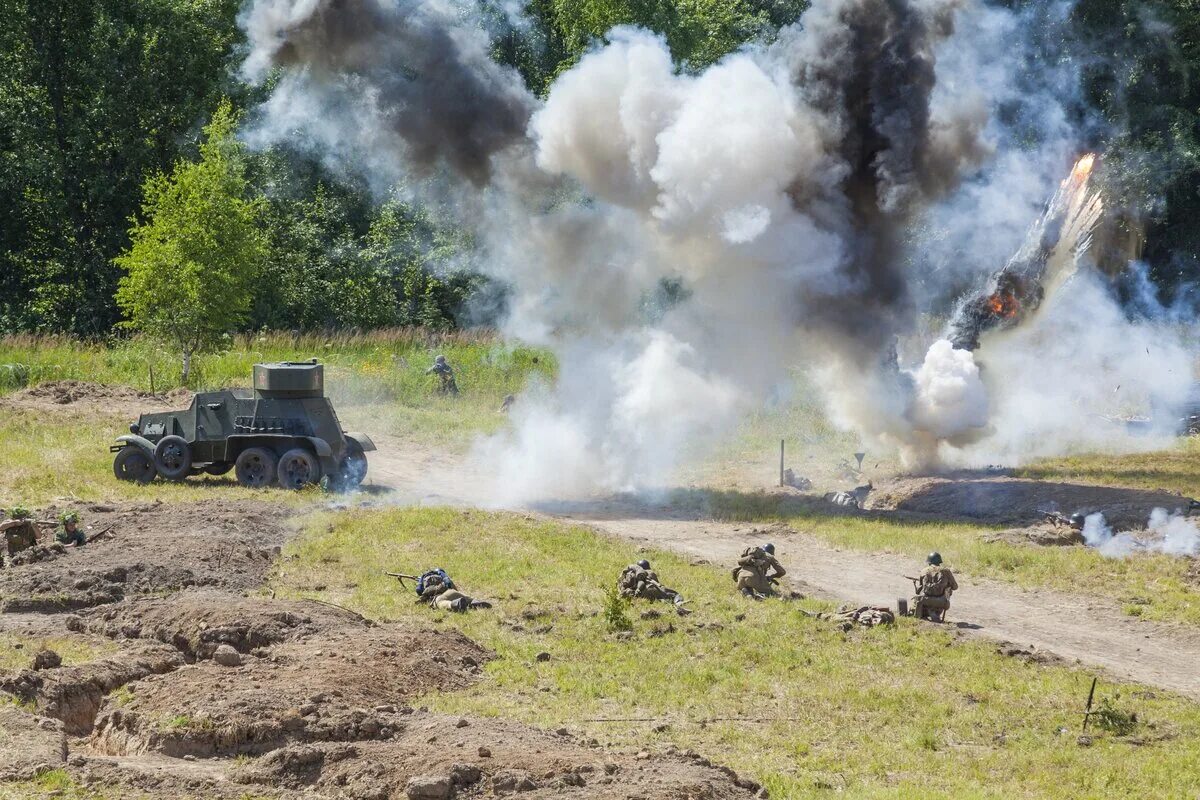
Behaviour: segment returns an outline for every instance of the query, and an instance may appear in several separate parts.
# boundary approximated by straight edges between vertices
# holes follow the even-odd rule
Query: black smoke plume
[[[419,172],[428,173],[443,162],[478,187],[489,182],[492,156],[523,138],[533,102],[516,73],[489,58],[487,36],[481,29],[454,19],[452,8],[415,0],[255,0],[243,21],[252,49],[247,69],[260,74],[274,67],[369,105],[382,128],[375,140],[397,136],[404,146],[403,163]]]

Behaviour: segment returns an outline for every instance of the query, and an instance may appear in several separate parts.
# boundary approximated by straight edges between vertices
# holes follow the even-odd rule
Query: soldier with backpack
[[[950,595],[958,589],[958,585],[950,569],[943,565],[942,558],[938,552],[932,552],[927,558],[927,566],[914,581],[916,593],[912,600],[912,613],[918,619],[927,619],[937,622],[943,622],[950,605]]]
[[[739,558],[737,567],[732,570],[732,576],[739,591],[746,596],[759,600],[776,593],[775,587],[786,571],[775,557],[775,547],[769,543],[761,547],[753,546],[746,549]]]
[[[402,586],[405,579],[414,580],[418,602],[427,604],[432,608],[449,611],[462,612],[472,609],[492,608],[488,601],[476,600],[461,592],[445,570],[441,568],[435,568],[416,576],[390,572],[385,574],[400,579]]]

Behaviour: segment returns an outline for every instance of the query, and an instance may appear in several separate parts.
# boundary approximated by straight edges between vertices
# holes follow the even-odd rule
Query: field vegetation
[[[807,616],[828,608],[814,601],[752,603],[735,594],[724,565],[696,565],[667,553],[639,551],[581,528],[522,515],[430,508],[317,514],[282,559],[273,588],[282,595],[315,597],[342,604],[375,619],[455,627],[497,652],[480,685],[460,693],[430,696],[421,702],[443,711],[513,717],[544,727],[560,727],[624,747],[696,749],[762,781],[776,799],[842,794],[857,797],[1034,797],[1191,796],[1198,788],[1200,708],[1166,694],[1101,682],[1101,694],[1118,722],[1137,714],[1136,728],[1093,729],[1082,745],[1078,737],[1090,676],[1081,670],[1030,664],[998,654],[990,644],[958,640],[950,633],[903,620],[893,628],[844,632],[832,622]],[[647,557],[665,580],[691,600],[696,614],[678,618],[666,604],[636,603],[616,612],[605,591],[625,563]],[[496,602],[496,609],[459,616],[430,611],[383,570],[413,572],[442,565],[469,594]],[[633,631],[622,632],[613,617],[625,617]]]

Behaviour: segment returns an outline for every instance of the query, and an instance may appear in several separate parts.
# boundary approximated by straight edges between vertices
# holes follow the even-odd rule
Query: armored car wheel
[[[288,451],[279,459],[277,473],[279,484],[284,488],[296,490],[300,489],[307,485],[319,483],[321,476],[321,470],[320,465],[315,455],[302,448],[295,448]]]
[[[235,465],[231,462],[215,462],[207,465],[204,469],[204,473],[215,476],[220,476],[229,472]]]
[[[137,446],[130,445],[120,449],[114,459],[113,469],[116,478],[120,480],[133,481],[144,484],[152,482],[157,474],[157,470],[152,459]]]
[[[274,454],[265,448],[251,447],[241,452],[235,461],[235,473],[238,481],[241,485],[251,488],[261,488],[270,485],[276,478],[277,460]]]
[[[154,465],[159,475],[166,479],[174,481],[181,481],[188,477],[191,472],[191,450],[186,440],[176,435],[169,435],[161,439],[155,448]]]

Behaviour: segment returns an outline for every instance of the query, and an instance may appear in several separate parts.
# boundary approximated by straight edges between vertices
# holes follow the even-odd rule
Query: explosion
[[[946,337],[913,372],[899,368],[897,342],[914,332],[921,312],[918,286],[932,280],[905,242],[927,214],[985,197],[982,217],[1022,214],[1047,191],[1044,165],[1058,163],[1071,145],[1068,131],[1047,129],[1031,149],[1027,129],[1009,138],[994,106],[1029,103],[1021,119],[1066,119],[1052,91],[1031,92],[1020,44],[1027,22],[1015,12],[973,0],[817,0],[770,43],[747,45],[697,73],[678,68],[663,36],[619,26],[554,80],[543,100],[531,95],[516,72],[491,59],[482,11],[469,0],[255,0],[243,17],[250,49],[247,71],[279,78],[248,137],[254,145],[303,142],[332,162],[442,213],[447,224],[463,228],[478,248],[478,264],[505,289],[506,334],[555,350],[559,371],[554,388],[531,387],[512,417],[513,428],[479,444],[477,452],[498,476],[493,496],[499,503],[643,487],[666,480],[674,466],[778,391],[787,369],[808,354],[835,421],[870,441],[883,438],[931,454],[942,443],[965,444],[987,434],[993,408],[971,352],[989,330],[1024,325],[1067,272],[1059,263],[1085,253],[1103,204],[1088,187],[1093,157],[1080,159],[1012,259],[960,304]],[[985,181],[1010,180],[1003,192],[979,194]]]

